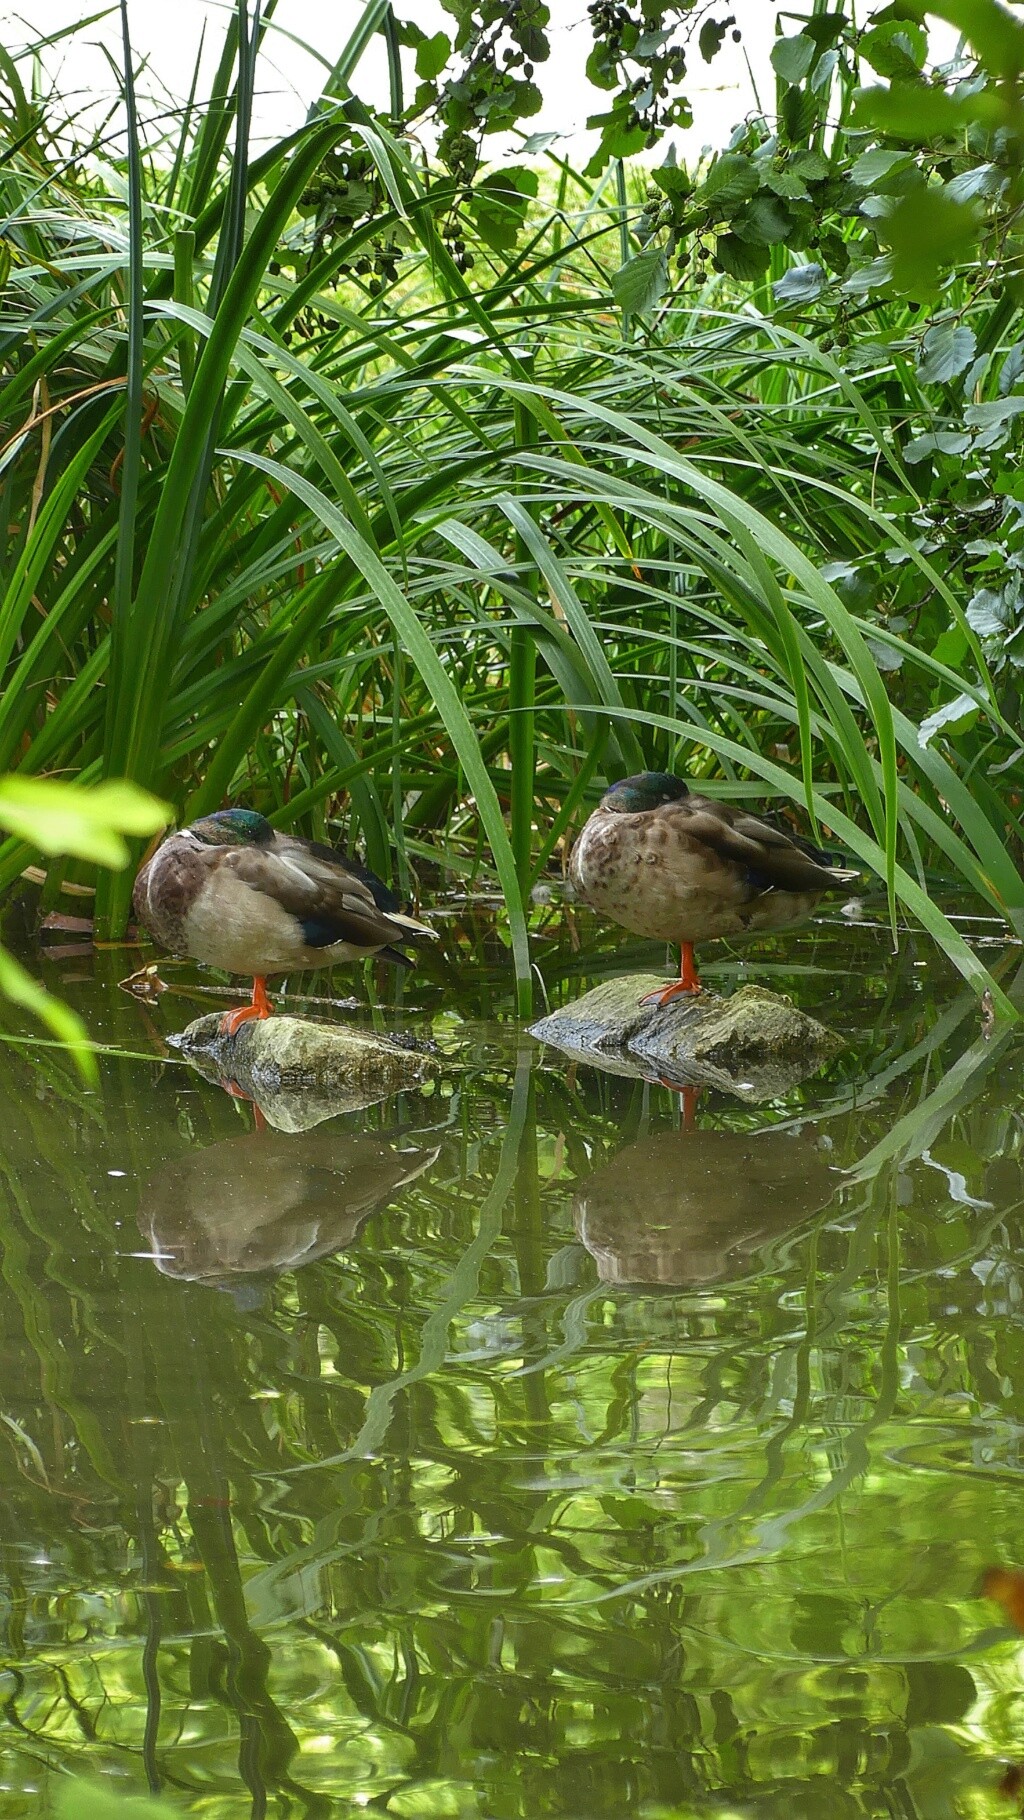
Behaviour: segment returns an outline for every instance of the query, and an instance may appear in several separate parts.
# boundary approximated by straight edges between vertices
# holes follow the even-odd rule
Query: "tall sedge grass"
[[[521,1011],[530,1006],[527,894],[608,775],[676,763],[731,793],[801,801],[929,932],[973,986],[1012,1008],[930,894],[935,876],[969,889],[1024,932],[1020,809],[991,773],[1017,742],[945,561],[923,553],[905,527],[918,502],[892,431],[901,409],[893,358],[852,378],[802,330],[757,315],[719,286],[670,298],[649,332],[624,342],[607,287],[629,225],[611,187],[589,186],[561,162],[517,252],[478,251],[471,281],[455,267],[441,232],[452,190],[370,120],[348,89],[375,16],[369,8],[305,129],[251,160],[246,150],[259,32],[240,4],[210,103],[190,105],[175,140],[156,144],[139,123],[126,36],[124,198],[114,197],[83,157],[72,180],[38,136],[9,137],[0,174],[11,273],[0,328],[0,505],[7,552],[0,603],[0,768],[133,778],[190,816],[237,797],[323,835],[341,811],[375,867],[408,873],[427,857],[464,874],[492,866],[506,901]],[[325,156],[354,130],[375,157],[389,205],[371,231],[401,234],[407,248],[398,285],[379,299],[342,274],[368,239],[366,227],[331,241],[305,271],[298,202]],[[962,663],[850,602],[822,571],[891,545],[942,628],[956,630]],[[970,752],[920,740],[919,723],[938,702],[965,690],[980,710]],[[116,935],[127,918],[131,872],[97,880],[99,929]],[[0,846],[0,889],[18,879],[29,849],[13,839]]]

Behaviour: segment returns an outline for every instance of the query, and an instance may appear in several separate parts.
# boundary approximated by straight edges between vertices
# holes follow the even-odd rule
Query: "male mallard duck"
[[[859,872],[836,866],[831,855],[745,811],[690,792],[683,781],[668,774],[644,773],[613,784],[585,825],[570,855],[569,876],[577,892],[592,906],[637,935],[681,945],[680,978],[646,998],[662,1005],[677,995],[701,990],[693,955],[694,944],[712,939],[786,927],[806,917],[824,892],[855,882]]]
[[[257,811],[235,808],[214,813],[168,837],[137,875],[132,901],[138,918],[161,945],[223,971],[253,975],[252,1005],[225,1014],[221,1027],[232,1035],[246,1018],[270,1016],[272,1008],[266,992],[267,975],[323,967],[379,953],[405,966],[412,963],[390,944],[437,939],[434,930],[398,912],[394,896],[372,872],[327,847],[279,832]]]

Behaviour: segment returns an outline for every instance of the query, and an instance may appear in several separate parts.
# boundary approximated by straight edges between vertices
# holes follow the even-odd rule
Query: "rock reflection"
[[[596,1261],[600,1280],[611,1283],[647,1283],[699,1288],[744,1276],[757,1252],[804,1222],[829,1202],[839,1182],[812,1135],[772,1131],[753,1133],[696,1130],[651,1136],[627,1147],[582,1183],[572,1204],[577,1234]]]
[[[235,1278],[282,1273],[349,1246],[370,1214],[385,1207],[401,1189],[429,1169],[439,1154],[438,1148],[398,1147],[376,1134],[324,1129],[299,1137],[268,1131],[228,1139],[194,1151],[154,1173],[142,1187],[137,1218],[160,1272],[182,1280],[224,1284]]]

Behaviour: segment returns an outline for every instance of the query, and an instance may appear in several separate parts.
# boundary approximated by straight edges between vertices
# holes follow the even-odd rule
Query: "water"
[[[175,990],[149,1008],[115,989],[138,953],[65,954],[40,966],[109,1045],[99,1093],[81,1087],[60,1051],[36,1040],[0,1046],[4,1112],[0,1298],[0,1701],[4,1716],[0,1820],[48,1813],[72,1773],[124,1793],[159,1789],[173,1812],[235,1820],[252,1815],[691,1820],[1010,1815],[999,1776],[1024,1750],[1024,1644],[977,1585],[985,1567],[1024,1559],[1024,1047],[982,1027],[975,998],[912,938],[894,960],[879,928],[822,926],[707,970],[718,987],[748,976],[785,990],[852,1038],[841,1061],[766,1107],[702,1098],[691,1132],[667,1088],[572,1066],[515,1031],[500,921],[453,922],[448,953],[371,1014],[380,1027],[433,1031],[446,1060],[437,1085],[293,1135],[258,1129],[253,1110],[168,1058],[161,1037],[216,1001],[191,995],[199,974],[167,966]],[[554,997],[653,955],[618,943],[573,954],[554,911],[538,952]],[[979,924],[988,961],[1011,979],[1021,956]]]

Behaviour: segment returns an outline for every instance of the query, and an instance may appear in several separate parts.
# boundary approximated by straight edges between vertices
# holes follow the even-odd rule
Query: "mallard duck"
[[[220,970],[253,976],[252,1004],[224,1015],[221,1028],[230,1035],[248,1018],[269,1016],[273,1008],[266,992],[266,976],[346,962],[378,953],[403,966],[413,964],[392,943],[420,943],[437,938],[434,931],[398,911],[395,897],[372,872],[328,847],[278,832],[262,814],[241,807],[213,813],[167,838],[139,872],[132,897],[136,916],[160,945]]]
[[[576,892],[590,905],[635,934],[681,945],[680,977],[642,1000],[664,1005],[678,994],[700,991],[693,953],[695,944],[717,938],[788,927],[807,916],[824,892],[855,882],[859,872],[836,865],[833,856],[739,808],[690,792],[685,782],[669,774],[644,773],[613,784],[585,825],[570,855],[569,875]]]

